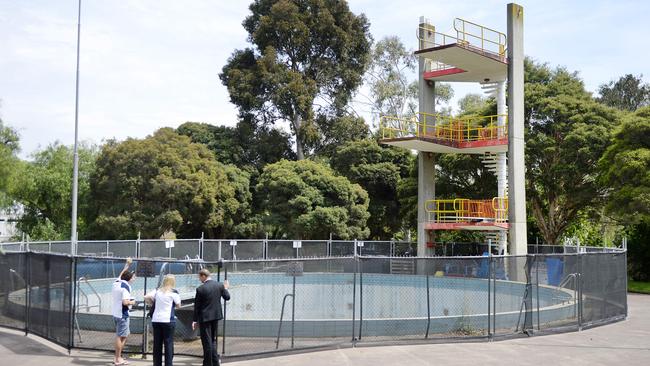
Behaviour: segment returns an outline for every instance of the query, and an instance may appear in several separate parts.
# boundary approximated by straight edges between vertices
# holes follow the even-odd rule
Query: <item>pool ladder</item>
[[[81,307],[85,307],[85,311],[88,312],[93,308],[97,308],[101,314],[102,308],[102,298],[90,282],[89,282],[87,277],[83,276],[77,280],[77,288],[78,294],[77,298],[79,302],[77,303],[77,307],[76,311],[74,315],[74,320],[75,326],[79,340],[79,343],[83,343],[78,320],[77,315]],[[89,305],[89,298],[87,293],[80,286],[83,281],[97,298],[97,304],[93,305]],[[83,295],[84,301],[85,299],[85,304],[82,304],[81,299]]]

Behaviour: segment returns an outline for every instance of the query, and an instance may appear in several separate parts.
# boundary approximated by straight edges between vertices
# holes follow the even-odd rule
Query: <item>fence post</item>
[[[76,313],[76,256],[71,257],[70,275],[69,277],[71,282],[69,288],[70,286],[70,313],[69,332],[70,330],[68,345],[68,351],[70,356],[71,350],[74,346],[74,328]]]
[[[356,309],[356,280],[358,268],[358,260],[356,256],[356,254],[353,260],[355,261],[354,265],[353,284],[353,296],[352,307],[353,311],[352,316],[352,338],[351,340],[353,344],[354,345],[356,341],[355,334]]]
[[[222,355],[225,354],[226,335],[227,307],[227,301],[224,301],[223,312],[224,320],[223,318],[223,323],[222,332],[223,330],[222,339]],[[228,278],[227,263],[221,262],[223,267],[224,267],[224,280],[225,282]],[[218,300],[221,301],[221,299]],[[294,279],[295,281],[295,276]]]
[[[362,335],[363,313],[363,264],[362,260],[357,261],[359,268],[359,303],[360,315],[359,320],[360,324],[359,325],[358,340],[361,340]]]
[[[26,337],[29,333],[30,318],[31,298],[31,253],[25,251],[25,264],[27,281],[25,289],[26,293],[25,312],[25,335]]]
[[[201,236],[199,243],[199,258],[202,259],[203,259],[204,247],[204,234],[202,231]]]
[[[536,293],[537,311],[537,315],[538,331],[541,331],[540,318],[540,307],[539,286],[539,256],[535,254],[534,258],[535,258],[536,280]]]
[[[580,250],[578,249],[577,258],[578,262],[577,285],[578,289],[577,294],[578,292],[578,330],[581,331],[582,329],[582,310],[583,305],[582,298],[582,258]]]
[[[328,257],[332,256],[332,234],[330,231],[329,235],[329,239],[327,243],[326,254]]]
[[[492,284],[491,284],[493,272],[492,269],[492,255],[491,251],[488,251],[488,282],[487,280],[488,288],[488,301],[487,299],[488,305],[487,309],[488,331],[488,339],[492,341],[491,324],[491,319],[490,321],[491,313],[491,299],[492,293],[491,288]]]
[[[427,324],[425,336],[425,339],[429,339],[428,338],[430,327],[431,314],[430,301],[430,291],[429,278],[429,274],[427,270],[425,273],[426,278],[426,282],[427,292],[426,290],[427,296]],[[488,312],[488,319],[489,317],[489,310]],[[417,259],[416,262],[417,264]]]
[[[140,256],[140,248],[141,234],[142,233],[138,232],[138,236],[136,241],[135,256],[137,258],[141,257]]]

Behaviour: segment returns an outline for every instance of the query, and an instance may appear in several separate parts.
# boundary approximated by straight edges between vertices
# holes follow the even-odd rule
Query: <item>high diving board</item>
[[[415,55],[436,62],[446,65],[444,68],[435,68],[424,73],[423,77],[428,80],[450,82],[493,82],[506,80],[508,69],[507,58],[498,54],[478,48],[466,43],[454,43],[415,51]]]

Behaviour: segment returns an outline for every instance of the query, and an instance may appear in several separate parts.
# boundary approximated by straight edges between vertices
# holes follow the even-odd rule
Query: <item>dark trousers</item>
[[[217,352],[216,338],[218,321],[214,320],[215,321],[201,322],[199,324],[200,334],[203,351],[203,366],[219,366],[219,355]]]
[[[154,366],[162,366],[163,348],[164,347],[165,366],[172,366],[174,350],[173,336],[175,327],[175,323],[164,323],[152,322],[153,332],[153,362]]]

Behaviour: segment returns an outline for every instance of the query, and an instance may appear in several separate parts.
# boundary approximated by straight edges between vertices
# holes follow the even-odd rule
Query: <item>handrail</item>
[[[421,112],[407,117],[391,116],[380,116],[380,128],[383,139],[414,137],[425,137],[443,141],[459,143],[478,141],[498,140],[507,137],[507,114],[483,116],[454,117]],[[499,126],[499,118],[505,119],[505,123]]]
[[[455,18],[453,26],[457,33],[458,38],[468,42],[466,38],[468,36],[481,41],[481,49],[486,51],[485,42],[498,46],[498,54],[502,57],[505,53],[507,42],[507,38],[506,34],[490,28],[459,18]],[[480,35],[474,34],[466,30],[466,24],[470,25],[480,30]],[[487,38],[488,34],[496,35],[497,39],[496,41]]]
[[[489,200],[480,200],[460,198],[452,199],[437,199],[425,201],[425,211],[427,214],[427,220],[431,222],[441,223],[462,222],[469,222],[479,220],[488,221],[492,221],[496,223],[507,223],[508,201],[507,197],[495,197]]]
[[[572,278],[574,281],[574,295],[573,299],[574,303],[574,316],[577,316],[578,294],[578,288],[577,279],[578,273],[571,273],[566,276],[565,277],[556,288],[557,293],[558,292],[562,292],[562,287],[568,285]]]
[[[489,52],[502,58],[505,57],[507,44],[507,36],[503,33],[493,29],[459,18],[455,18],[453,24],[454,30],[457,32],[455,36],[435,31],[435,27],[430,24],[419,25],[416,35],[419,42],[420,49],[432,47],[436,47],[453,44],[466,48],[474,48],[484,52]]]
[[[77,287],[82,295],[86,298],[86,312],[95,307],[97,307],[99,312],[103,311],[102,310],[102,299],[100,295],[95,289],[85,276],[83,276],[78,279],[77,283]],[[82,281],[86,283],[86,284],[97,298],[99,302],[95,305],[90,306],[89,303],[87,294],[83,290],[80,285]],[[79,303],[77,307],[79,308],[82,305]]]
[[[279,344],[281,331],[285,306],[285,304],[287,297],[291,297],[294,298],[293,294],[288,293],[284,296],[282,304],[280,322],[279,320],[278,334],[276,340],[276,349],[280,348],[279,347]],[[292,345],[293,343],[293,333],[292,335]]]

